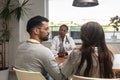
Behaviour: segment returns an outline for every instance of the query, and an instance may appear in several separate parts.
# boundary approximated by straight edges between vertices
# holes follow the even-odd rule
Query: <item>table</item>
[[[113,69],[113,73],[114,72],[116,77],[119,78],[120,78],[120,69]]]
[[[58,64],[62,63],[68,58],[62,57],[56,57],[56,60]]]

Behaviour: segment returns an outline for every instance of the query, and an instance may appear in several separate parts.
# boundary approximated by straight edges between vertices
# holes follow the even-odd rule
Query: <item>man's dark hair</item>
[[[36,17],[32,17],[32,18],[28,20],[27,27],[27,29],[26,29],[29,34],[30,34],[33,28],[39,26],[40,27],[41,26],[43,21],[49,22],[50,21],[46,18],[41,16],[34,16]]]

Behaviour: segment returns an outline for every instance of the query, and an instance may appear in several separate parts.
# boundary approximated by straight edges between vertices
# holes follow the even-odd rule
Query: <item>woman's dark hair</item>
[[[46,18],[41,16],[34,16],[36,17],[32,17],[32,18],[28,20],[27,27],[26,29],[29,34],[31,34],[32,31],[31,31],[34,27],[38,27],[39,26],[40,27],[41,26],[43,21],[49,22],[50,21]]]
[[[104,32],[101,25],[99,23],[95,22],[89,22],[85,24],[81,27],[80,34],[80,36],[82,41],[82,45],[80,49],[82,56],[81,61],[78,68],[79,71],[77,71],[76,74],[78,74],[77,72],[81,72],[80,71],[85,61],[87,62],[87,64],[86,68],[84,72],[84,76],[90,77],[90,70],[91,70],[94,63],[93,63],[92,59],[92,55],[91,55],[94,51],[93,47],[98,47],[98,57],[99,63],[100,73],[100,77],[103,78],[112,78],[114,75],[112,70],[113,62],[113,56],[112,52],[108,49],[106,45]]]

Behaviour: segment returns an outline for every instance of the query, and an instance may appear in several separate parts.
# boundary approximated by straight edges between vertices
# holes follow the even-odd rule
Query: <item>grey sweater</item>
[[[47,77],[48,73],[53,79],[58,80],[64,80],[63,77],[63,76],[60,71],[58,64],[57,64],[54,56],[52,52],[46,47],[39,43],[28,41],[25,42],[20,45],[19,46],[16,54],[15,63],[15,67],[17,67],[19,69],[30,71],[35,71],[39,72],[38,71],[42,73],[46,78],[48,80],[48,75]]]

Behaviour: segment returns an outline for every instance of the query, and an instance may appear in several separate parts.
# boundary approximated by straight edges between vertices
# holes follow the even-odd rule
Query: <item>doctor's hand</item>
[[[68,55],[68,54],[65,50],[63,51],[59,51],[58,53],[58,57],[64,57]]]

